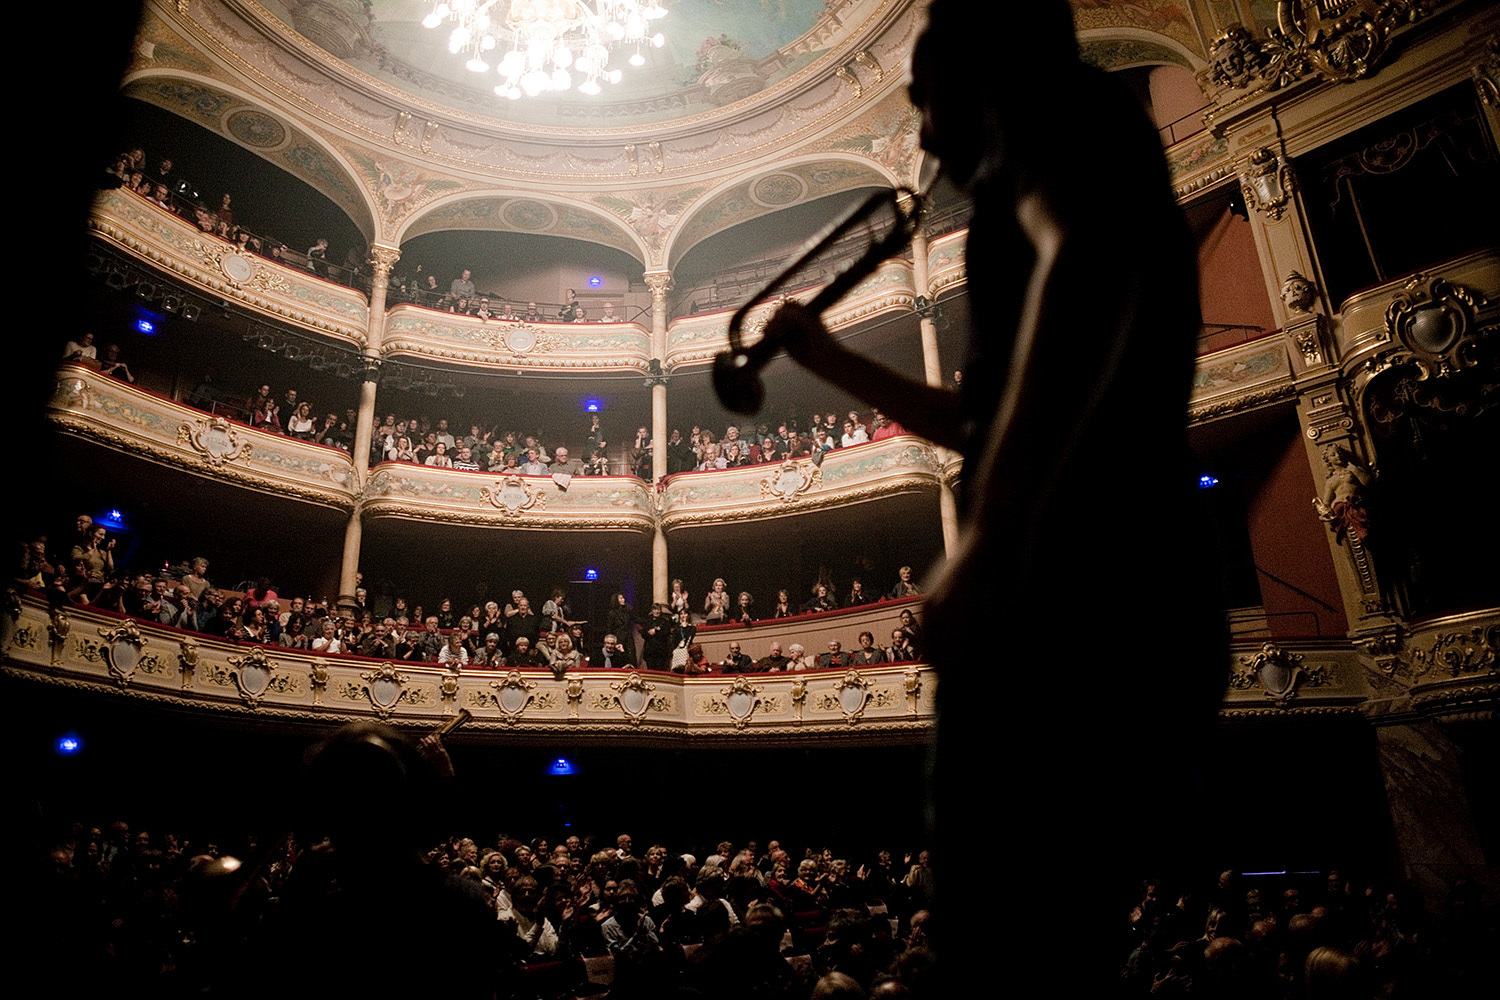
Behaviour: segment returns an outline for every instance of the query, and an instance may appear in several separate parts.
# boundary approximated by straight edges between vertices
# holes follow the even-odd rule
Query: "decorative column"
[[[376,396],[381,365],[387,290],[390,271],[401,255],[398,247],[376,243],[371,246],[369,262],[374,268],[365,345],[362,353],[363,373],[353,447],[354,484],[362,490],[368,474],[370,449],[376,415]],[[339,582],[339,606],[351,610],[355,605],[355,592],[362,537],[361,502],[357,499],[346,528]]]
[[[928,385],[938,387],[942,385],[942,371],[935,319],[935,307],[928,297],[930,278],[928,254],[928,240],[924,230],[919,227],[912,240],[915,288],[918,294],[915,304],[918,318],[925,379]],[[950,557],[958,545],[958,518],[955,495],[945,479],[939,478],[940,521],[945,554]]]
[[[666,337],[668,320],[667,295],[674,285],[670,270],[647,271],[643,277],[652,295],[652,437],[653,441],[652,460],[653,491],[666,474],[666,445],[668,437],[666,379],[663,363],[666,351]],[[667,601],[670,580],[666,540],[658,518],[653,540],[652,581],[652,601],[660,604]]]

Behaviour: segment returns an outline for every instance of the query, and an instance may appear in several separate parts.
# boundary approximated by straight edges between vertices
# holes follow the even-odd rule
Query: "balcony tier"
[[[68,433],[92,440],[112,449],[208,478],[350,511],[357,501],[353,462],[342,450],[261,431],[197,410],[108,377],[91,368],[70,364],[62,366],[47,410],[52,421]]]
[[[662,493],[661,520],[664,530],[694,525],[772,518],[859,503],[885,496],[936,491],[945,470],[937,448],[918,438],[903,436],[829,452],[819,466],[809,459],[699,473],[684,473],[669,478]]]
[[[321,656],[274,646],[236,644],[84,608],[70,608],[52,615],[38,594],[22,599],[20,616],[10,628],[5,670],[10,675],[81,690],[115,690],[120,697],[196,711],[259,717],[276,724],[299,721],[325,725],[375,717],[406,728],[432,729],[466,708],[474,717],[464,730],[464,739],[510,739],[520,733],[533,742],[673,745],[698,748],[706,742],[775,744],[923,741],[934,720],[935,675],[927,666],[910,664],[846,671],[684,677],[647,671],[580,670],[556,680],[549,671],[448,671],[433,664],[392,663],[359,657]]]

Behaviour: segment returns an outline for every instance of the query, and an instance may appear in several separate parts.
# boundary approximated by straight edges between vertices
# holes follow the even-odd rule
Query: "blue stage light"
[[[1214,487],[1219,483],[1218,479],[1210,474],[1204,474],[1199,477],[1198,483],[1199,487],[1205,489]]]
[[[70,733],[59,738],[56,744],[57,753],[64,755],[72,755],[78,753],[82,748],[82,740],[76,735]]]
[[[584,400],[583,405],[584,411],[590,413],[597,413],[601,411],[602,407],[600,401],[596,398],[589,398]]]
[[[553,775],[571,775],[575,773],[575,769],[573,763],[565,757],[558,757],[553,760],[549,766],[548,772]]]
[[[584,572],[584,579],[587,581],[597,581],[599,578],[599,574],[596,568],[586,568]]]
[[[153,335],[156,331],[156,327],[153,321],[145,318],[139,318],[135,324],[137,331],[145,335]]]
[[[588,285],[592,288],[598,288],[602,286],[602,277],[595,275],[597,276],[591,276],[588,280]]]

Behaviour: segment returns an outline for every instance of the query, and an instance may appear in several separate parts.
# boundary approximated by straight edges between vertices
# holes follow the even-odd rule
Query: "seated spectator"
[[[917,662],[920,658],[917,648],[912,643],[910,637],[899,628],[892,631],[891,636],[891,646],[887,647],[886,654],[888,662],[896,663],[901,662]]]
[[[310,404],[304,401],[298,404],[296,408],[287,419],[286,431],[289,436],[303,440],[311,440],[315,430],[315,424],[313,419],[310,415]]]
[[[844,420],[843,425],[843,433],[841,439],[841,446],[846,447],[867,442],[868,436],[862,425],[857,427],[852,420]]]
[[[589,666],[593,668],[625,669],[635,666],[634,657],[620,644],[616,635],[611,633],[604,637],[601,648],[589,658]]]
[[[69,341],[65,346],[63,354],[63,360],[86,365],[97,368],[97,349],[94,344],[94,334],[90,331],[84,331],[78,341]]]
[[[603,309],[598,321],[602,323],[609,323],[624,322],[623,318],[619,316],[615,313],[615,306],[613,302],[607,301],[603,303]]]
[[[838,605],[827,585],[820,583],[815,589],[814,595],[803,606],[802,612],[824,612],[838,609]]]
[[[868,631],[861,631],[858,637],[861,647],[849,655],[854,666],[869,666],[888,662],[885,652],[874,645],[874,638],[872,633]]]
[[[755,664],[748,655],[742,653],[740,643],[732,640],[728,645],[728,651],[720,666],[721,671],[726,674],[732,674],[754,672]]]
[[[773,641],[770,645],[768,654],[754,663],[754,672],[781,672],[786,670],[790,661],[789,657],[783,655],[781,643]]]
[[[856,577],[851,583],[851,589],[844,607],[857,607],[875,602],[875,597],[866,593],[861,580]]]
[[[911,566],[902,566],[899,571],[899,578],[887,596],[892,599],[921,595],[921,591],[913,581],[913,575]]]
[[[568,671],[581,668],[583,661],[581,653],[574,647],[570,636],[566,633],[556,634],[555,646],[543,643],[541,650],[542,656],[557,679],[561,680]]]
[[[446,468],[453,468],[453,463],[447,454],[447,447],[442,441],[435,441],[433,453],[426,457],[423,464],[433,467]]]
[[[465,635],[462,629],[455,629],[448,634],[446,642],[440,650],[437,662],[454,670],[467,665],[469,661],[469,655],[467,650],[464,646]]]
[[[892,437],[909,433],[906,429],[878,410],[874,410],[874,417],[875,428],[871,434],[871,440],[877,441]]]
[[[748,592],[740,592],[731,617],[734,622],[741,624],[749,624],[755,622],[757,618],[753,610],[753,596]]]
[[[837,640],[830,640],[828,644],[828,652],[817,655],[816,664],[819,668],[845,668],[852,665],[852,660],[849,654],[842,651],[841,643]]]
[[[788,648],[788,661],[783,670],[790,671],[805,671],[810,665],[806,658],[805,649],[801,643],[792,643]]]
[[[523,635],[516,639],[513,649],[506,659],[506,667],[514,669],[538,669],[545,665],[542,656],[532,649],[532,640]]]

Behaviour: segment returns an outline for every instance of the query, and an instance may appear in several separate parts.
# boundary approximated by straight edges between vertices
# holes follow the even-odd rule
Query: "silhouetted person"
[[[1042,967],[1068,970],[1068,983],[1082,993],[1114,976],[1109,913],[1059,894],[1049,880],[1081,864],[1110,876],[1163,863],[1191,866],[1195,821],[1191,763],[1211,728],[1226,674],[1221,610],[1204,581],[1218,578],[1191,549],[1193,472],[1186,445],[1186,409],[1199,326],[1194,243],[1174,201],[1156,131],[1128,91],[1079,61],[1068,5],[1059,0],[995,6],[936,0],[914,52],[911,97],[922,115],[922,144],[975,205],[965,256],[972,286],[986,288],[985,309],[974,311],[970,352],[958,388],[932,387],[863,357],[839,343],[801,306],[782,310],[767,327],[799,361],[919,434],[965,454],[961,540],[930,592],[923,652],[941,672],[935,770],[937,910],[962,909],[968,888],[943,879],[943,862],[963,856],[966,840],[995,820],[975,770],[1005,804],[1005,849],[1016,896],[1028,902],[996,923],[948,913],[937,946],[945,982],[963,982],[996,939],[1006,940]],[[994,727],[991,672],[975,669],[964,648],[976,622],[994,613],[1024,624],[1028,642],[1055,645],[1073,678],[1109,685],[1110,698],[1072,699],[1055,725]],[[1006,702],[1036,706],[1059,696],[1056,673],[1027,667],[1006,674]],[[1159,652],[1127,676],[1105,667],[1109,654],[1154,625]],[[1009,40],[1011,47],[981,65],[955,56],[975,37]]]

